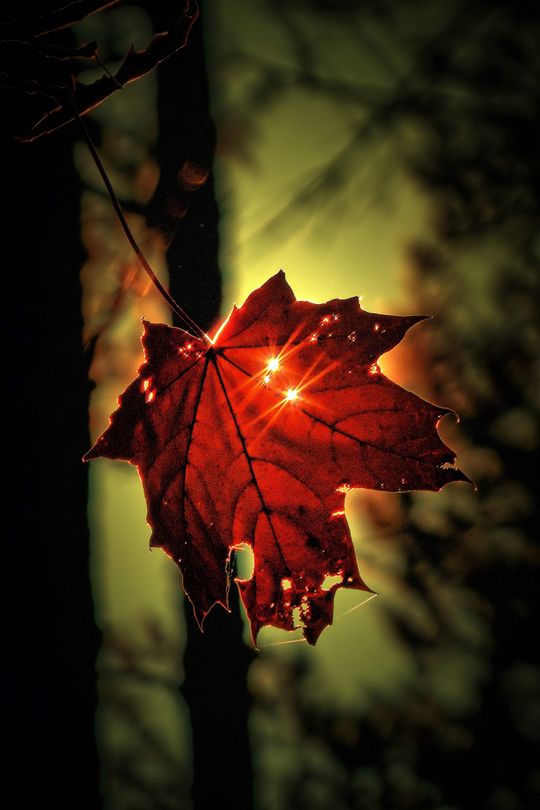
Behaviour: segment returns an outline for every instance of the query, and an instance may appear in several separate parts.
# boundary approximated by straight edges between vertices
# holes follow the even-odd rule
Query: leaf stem
[[[79,125],[90,153],[105,185],[116,214],[124,232],[139,262],[153,283],[175,314],[197,335],[208,343],[210,342],[208,336],[177,302],[162,284],[145,257],[128,224],[109,177],[88,129],[73,103],[71,103],[74,115]]]

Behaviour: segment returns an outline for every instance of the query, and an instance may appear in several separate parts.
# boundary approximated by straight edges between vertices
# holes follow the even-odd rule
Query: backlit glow
[[[284,591],[289,590],[292,588],[292,581],[288,578],[283,578],[281,582],[282,588]]]
[[[336,585],[342,584],[343,580],[343,571],[338,571],[337,574],[326,574],[325,578],[321,584],[321,589],[327,591],[332,589]]]
[[[269,372],[274,372],[278,370],[280,365],[279,360],[277,357],[273,357],[268,361],[267,368]]]
[[[288,401],[292,401],[297,399],[298,397],[298,391],[295,389],[289,388],[286,393],[284,398]]]

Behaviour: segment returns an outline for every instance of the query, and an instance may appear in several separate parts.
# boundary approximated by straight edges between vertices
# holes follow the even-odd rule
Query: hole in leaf
[[[283,578],[281,582],[282,588],[284,591],[289,590],[292,588],[292,581],[287,578]]]
[[[254,556],[252,548],[248,543],[244,542],[232,547],[232,551],[236,551],[236,573],[237,577],[243,580],[248,580],[252,578],[254,570]]]
[[[339,572],[336,574],[326,574],[325,578],[321,585],[321,589],[327,591],[331,589],[334,585],[343,583],[343,572]]]

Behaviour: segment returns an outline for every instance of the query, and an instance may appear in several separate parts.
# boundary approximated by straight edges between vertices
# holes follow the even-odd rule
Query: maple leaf
[[[200,624],[216,602],[227,608],[231,551],[246,543],[253,549],[254,569],[250,580],[236,580],[251,626],[253,640],[264,624],[290,630],[302,625],[305,639],[314,645],[324,627],[332,622],[334,594],[338,587],[370,590],[360,577],[344,511],[345,492],[356,487],[396,491],[416,489],[438,490],[450,481],[468,480],[454,465],[455,455],[439,438],[436,425],[449,410],[430,404],[385,378],[376,362],[381,354],[394,347],[421,317],[377,315],[362,310],[356,297],[319,304],[296,300],[282,270],[249,296],[241,309],[235,308],[209,344],[179,328],[145,322],[142,340],[146,361],[123,394],[106,430],[85,457],[123,459],[137,466],[144,486],[152,535],[151,546],[163,548],[180,567],[185,589]]]

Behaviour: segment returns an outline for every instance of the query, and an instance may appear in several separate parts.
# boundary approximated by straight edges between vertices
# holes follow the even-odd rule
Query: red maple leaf
[[[376,362],[380,355],[395,346],[421,317],[382,316],[361,310],[357,297],[318,304],[296,300],[281,271],[234,310],[210,343],[179,329],[145,322],[142,340],[146,361],[125,391],[107,429],[84,458],[106,457],[126,460],[138,467],[146,495],[152,546],[163,548],[181,568],[184,587],[200,624],[216,602],[227,607],[231,550],[247,542],[254,552],[254,569],[250,580],[237,580],[254,639],[263,624],[291,630],[300,625],[308,642],[314,644],[325,626],[332,622],[334,593],[338,587],[370,590],[360,578],[344,510],[345,492],[356,487],[396,491],[416,489],[434,490],[466,477],[454,467],[455,455],[439,438],[436,425],[448,409],[430,404],[385,378]]]

